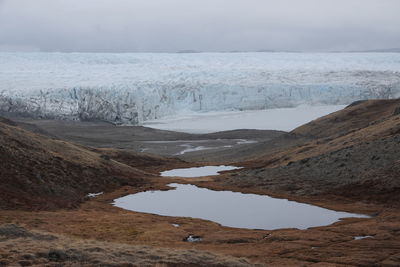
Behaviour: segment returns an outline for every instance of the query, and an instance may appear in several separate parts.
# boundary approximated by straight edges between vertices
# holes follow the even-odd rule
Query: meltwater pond
[[[199,218],[216,222],[224,226],[254,229],[264,229],[269,230],[283,228],[295,228],[304,229],[317,226],[328,225],[337,221],[341,218],[348,217],[357,217],[366,218],[369,216],[342,212],[338,212],[311,205],[261,195],[240,193],[228,191],[215,191],[191,185],[177,184],[169,184],[175,190],[163,191],[149,191],[129,195],[121,198],[115,199],[113,205],[125,209],[133,211],[156,214],[166,216]]]
[[[175,176],[192,178],[193,177],[200,177],[204,176],[217,175],[222,171],[226,171],[230,170],[241,169],[241,167],[229,166],[221,165],[219,166],[209,166],[197,167],[187,168],[175,169],[161,172],[160,175],[164,177],[175,177]]]

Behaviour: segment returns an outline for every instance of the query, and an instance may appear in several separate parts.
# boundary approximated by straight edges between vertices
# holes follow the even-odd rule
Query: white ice
[[[354,240],[360,240],[368,238],[373,238],[373,236],[356,236],[355,235]]]
[[[196,146],[196,147],[189,144],[184,144],[180,146],[187,147],[175,155],[181,155],[192,152],[207,150],[213,149],[217,149],[219,147],[210,147],[200,146]]]
[[[286,131],[290,131],[297,127],[309,122],[320,117],[339,110],[346,107],[342,105],[326,106],[307,106],[303,105],[295,108],[285,108],[264,110],[235,112],[212,112],[201,114],[196,114],[188,115],[183,118],[175,118],[152,121],[144,124],[145,126],[158,129],[167,130],[178,131],[190,133],[207,133],[239,129],[279,130]]]
[[[88,195],[87,196],[91,198],[93,198],[103,194],[103,192],[98,192],[100,193],[88,193]]]
[[[400,96],[400,53],[216,53],[176,54],[126,53],[122,54],[92,53],[0,53],[0,111],[10,111],[40,117],[71,119],[97,119],[124,124],[136,124],[173,115],[184,116],[191,112],[243,111],[293,107],[301,105],[344,105],[360,99],[383,98],[394,98]],[[279,117],[279,121],[292,119]],[[286,125],[278,124],[283,129],[287,129]]]
[[[217,175],[222,171],[241,169],[241,167],[229,166],[222,165],[218,166],[209,166],[199,167],[187,168],[175,169],[161,172],[160,175],[164,177],[186,177],[190,178],[195,177],[200,177],[204,176]]]
[[[252,140],[240,139],[237,143],[238,145],[247,144],[253,144],[258,142],[259,141]]]

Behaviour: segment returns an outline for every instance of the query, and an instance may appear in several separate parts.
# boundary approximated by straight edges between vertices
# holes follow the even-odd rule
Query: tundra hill
[[[177,158],[169,158],[151,154],[141,153],[134,152],[130,150],[119,149],[103,148],[99,148],[85,147],[89,150],[101,154],[101,158],[109,158],[111,159],[127,165],[131,167],[139,169],[149,173],[159,175],[159,172],[165,170],[166,166],[169,169],[173,168],[186,167],[188,163],[184,161]],[[193,164],[189,164],[191,167]]]
[[[395,135],[400,134],[400,99],[394,100],[372,100],[355,102],[344,109],[327,115],[297,128],[289,133],[296,140],[301,140],[290,147],[282,145],[276,146],[272,153],[267,148],[265,152],[256,154],[252,159],[241,164],[250,167],[274,167],[287,165],[288,163],[349,147],[362,143]],[[280,137],[270,141],[272,145],[278,142]]]
[[[393,100],[370,100],[358,101],[351,104],[344,109],[327,115],[299,127],[292,131],[292,133],[297,134],[310,136],[315,138],[336,137],[347,134],[350,132],[359,130],[373,124],[376,124],[391,117],[400,113],[400,99],[395,99]]]
[[[230,176],[227,180],[221,182],[243,187],[255,187],[285,194],[304,195],[331,195],[375,202],[388,203],[400,203],[400,100],[377,100],[365,101],[353,104],[342,110],[328,115],[295,129],[292,134],[312,137],[311,141],[279,150],[242,164],[248,168]]]
[[[138,186],[145,184],[153,175],[133,167],[157,166],[164,164],[169,164],[174,160],[135,154],[130,152],[112,151],[104,151],[85,147],[54,139],[19,128],[16,123],[2,118],[0,122],[0,180],[1,184],[0,193],[0,209],[13,209],[17,208],[28,209],[49,209],[73,207],[80,203],[88,193],[93,193],[105,191],[110,191],[123,185]],[[113,160],[113,158],[121,158],[123,154],[123,163]]]
[[[316,140],[317,145],[344,136],[339,142],[348,137],[356,138],[357,135],[345,137],[348,134],[354,132],[380,122],[385,118],[389,118],[395,113],[400,111],[400,100],[372,100],[370,101],[359,101],[355,102],[344,109],[320,118],[304,125],[288,133],[276,131],[266,131],[258,133],[256,138],[260,141],[254,144],[218,152],[212,150],[208,151],[202,151],[186,156],[185,160],[200,160],[198,153],[207,160],[225,163],[235,161],[245,161],[244,166],[255,166],[262,167],[266,165],[271,166],[275,166],[281,164],[286,164],[291,161],[296,160],[296,157],[308,157],[314,154],[316,155],[327,151],[337,149],[338,143],[331,147],[327,147],[317,146],[317,150],[311,148],[316,147],[312,142]],[[248,130],[247,131],[242,130],[242,138],[252,139],[251,135],[252,131]],[[386,130],[391,128],[390,123],[384,126]],[[361,136],[358,141],[363,141],[367,137]],[[259,134],[264,134],[264,141],[260,138]],[[343,141],[344,145],[348,141]],[[317,151],[320,147],[322,151]],[[215,134],[209,134],[210,137]],[[378,126],[375,130],[379,130]]]
[[[56,138],[56,136],[51,134],[50,133],[35,125],[30,123],[23,122],[19,122],[3,117],[2,118],[0,114],[0,123],[2,123],[13,126],[22,128],[28,131],[39,134],[47,136],[51,138]]]

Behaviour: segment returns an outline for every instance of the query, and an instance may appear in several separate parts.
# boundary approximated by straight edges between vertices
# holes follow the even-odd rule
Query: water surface
[[[344,212],[339,212],[307,204],[300,203],[283,199],[278,199],[266,196],[253,194],[245,194],[228,191],[215,191],[191,185],[175,184],[170,184],[176,190],[162,191],[148,191],[129,195],[115,200],[113,205],[128,210],[155,214],[167,216],[199,218],[216,222],[224,226],[254,229],[266,229],[295,228],[304,229],[316,226],[328,225],[333,223],[344,217],[357,217],[366,218],[366,215],[355,214]]]
[[[229,166],[221,165],[219,166],[209,166],[199,167],[187,168],[175,169],[161,172],[160,175],[166,177],[176,177],[174,176],[183,177],[200,177],[204,176],[217,175],[222,171],[225,171],[239,169],[242,167]]]

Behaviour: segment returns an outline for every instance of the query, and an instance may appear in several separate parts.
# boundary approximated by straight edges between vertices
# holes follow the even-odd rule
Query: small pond
[[[292,228],[305,229],[311,227],[327,225],[337,222],[340,218],[351,217],[367,218],[370,216],[335,211],[311,205],[261,195],[251,194],[246,194],[228,191],[216,191],[198,187],[193,185],[175,184],[169,184],[176,189],[167,191],[150,191],[138,193],[115,199],[113,205],[125,209],[133,211],[156,214],[166,216],[198,218],[213,221],[225,226],[240,228],[259,229],[265,229],[269,230],[283,228]]]
[[[217,175],[222,171],[226,171],[230,170],[241,169],[241,167],[229,166],[221,165],[219,166],[209,166],[199,167],[187,168],[175,169],[161,172],[160,175],[166,177],[173,177],[177,176],[182,177],[190,177],[188,178],[197,177],[208,176],[213,175]]]

